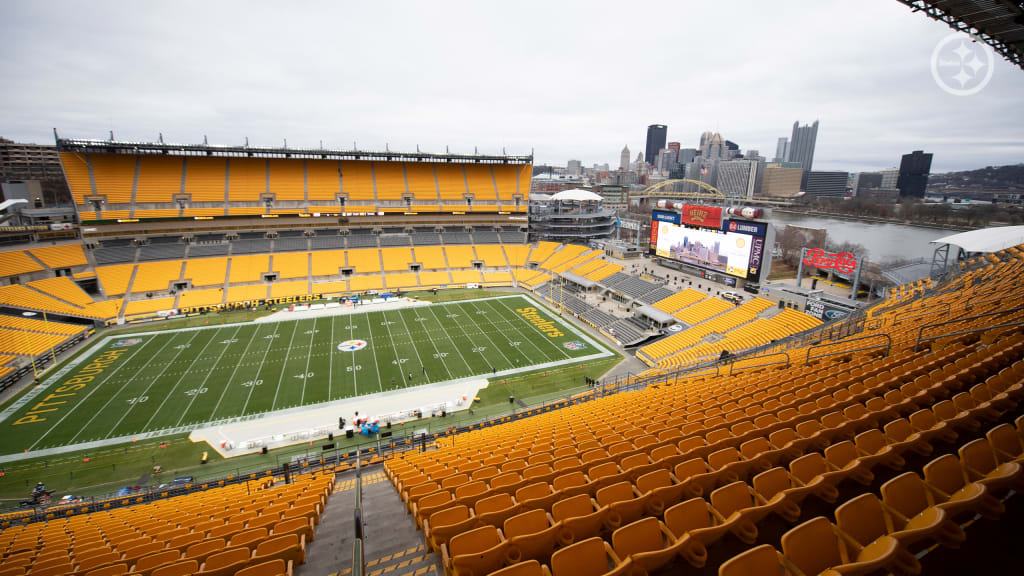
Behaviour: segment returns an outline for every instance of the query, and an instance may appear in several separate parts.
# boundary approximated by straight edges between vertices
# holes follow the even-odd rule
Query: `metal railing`
[[[362,469],[359,463],[357,462],[356,474],[354,492],[354,502],[353,521],[354,537],[351,564],[351,576],[361,576],[365,568],[364,545],[364,531],[365,525],[363,520],[362,501]]]
[[[917,339],[915,340],[914,352],[917,352],[922,342],[937,340],[943,338],[960,336],[985,331],[1024,325],[1024,321],[1014,321],[995,325],[991,325],[945,333],[924,337],[925,330],[942,326],[959,323],[967,322],[997,315],[1003,315],[1024,310],[1024,306],[1004,310],[999,310],[973,316],[949,320],[925,325],[919,328]]]
[[[890,354],[892,343],[891,337],[887,334],[875,334],[870,335],[808,347],[804,366],[808,366],[812,360],[834,356],[847,354],[884,347],[886,357]],[[827,348],[832,346],[843,345],[858,341],[874,339],[877,338],[885,338],[885,344],[880,344],[873,346],[866,346],[850,349],[845,349],[838,351],[814,356],[810,353],[817,348]]]

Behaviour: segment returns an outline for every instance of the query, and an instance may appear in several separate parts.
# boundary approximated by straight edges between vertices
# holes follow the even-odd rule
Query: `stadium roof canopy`
[[[952,29],[968,33],[990,46],[998,53],[1013,64],[1024,69],[1024,6],[1019,2],[1012,0],[897,0],[917,11],[921,11],[931,18],[945,23]]]
[[[56,137],[57,151],[77,153],[146,155],[229,157],[315,159],[418,162],[504,164],[532,164],[533,155],[496,155],[441,153],[384,151],[350,150],[316,148],[263,147],[244,145],[173,144],[162,142],[135,142],[108,140],[67,139]]]
[[[665,324],[675,322],[675,319],[672,315],[662,311],[649,305],[644,305],[636,309],[638,313],[651,319],[661,324]]]
[[[568,190],[562,191],[551,196],[551,200],[558,201],[603,201],[603,198],[599,195],[593,192],[581,189],[572,189]]]
[[[1024,226],[1006,226],[981,229],[956,234],[934,240],[931,244],[948,244],[957,246],[968,252],[974,252],[989,253],[1024,244]]]

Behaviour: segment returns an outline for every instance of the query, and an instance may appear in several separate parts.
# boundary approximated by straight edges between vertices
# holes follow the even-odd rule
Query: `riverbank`
[[[775,208],[772,213],[791,215],[834,219],[855,222],[886,224],[891,224],[937,230],[947,230],[953,232],[963,232],[973,230],[977,228],[947,224],[921,223],[893,218],[886,218],[867,216],[862,216],[807,210],[781,209]]]

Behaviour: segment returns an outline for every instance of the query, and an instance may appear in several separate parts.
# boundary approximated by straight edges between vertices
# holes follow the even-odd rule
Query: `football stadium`
[[[1024,481],[1024,226],[973,227],[935,240],[935,260],[911,263],[932,272],[857,296],[864,258],[803,245],[793,288],[768,278],[780,249],[767,207],[792,205],[792,198],[728,195],[703,180],[705,166],[648,184],[618,183],[626,207],[616,213],[610,197],[571,187],[538,194],[533,154],[496,154],[320,148],[195,144],[63,137],[54,129],[53,158],[71,201],[56,211],[23,199],[0,204],[0,576],[321,576],[629,576],[685,574],[730,576],[895,575],[1024,572],[1017,551]],[[1020,17],[1015,2],[902,2],[956,28],[982,26],[976,38],[1019,65]],[[780,160],[771,178],[800,180],[798,163]],[[709,132],[706,148],[724,154],[737,145]],[[724,162],[709,164],[726,181],[742,174]],[[634,178],[627,146],[617,176]],[[804,273],[834,291],[802,288]],[[745,160],[752,191],[758,160]],[[661,164],[670,149],[654,145],[647,137]],[[810,172],[813,186],[832,174]]]
[[[57,139],[60,156],[80,216],[82,239],[49,230],[35,243],[2,251],[5,384],[33,380],[2,412],[3,483],[17,491],[36,478],[86,494],[73,475],[153,466],[142,482],[114,493],[97,481],[94,494],[3,514],[4,573],[241,573],[333,567],[330,573],[441,572],[452,574],[562,574],[590,565],[593,573],[674,573],[774,567],[808,575],[828,568],[914,574],[934,562],[959,562],[950,552],[992,542],[1020,484],[1024,426],[1019,407],[1024,360],[1024,318],[1013,294],[1024,269],[1022,248],[1010,245],[960,262],[946,281],[916,281],[835,323],[756,297],[736,305],[692,287],[677,289],[632,274],[628,264],[588,246],[529,241],[525,220],[530,157],[435,156],[316,151],[234,149]],[[650,321],[665,317],[680,327],[654,339],[637,317],[621,319],[591,304],[602,292],[630,302]],[[390,553],[372,558],[364,554],[364,531],[377,515],[389,521]],[[620,358],[633,353],[645,368],[623,377],[601,378]],[[558,382],[525,404],[509,381]],[[757,220],[732,218],[714,225],[755,231],[737,246],[758,245]],[[345,560],[313,560],[322,529]],[[685,210],[663,233],[685,226]]]

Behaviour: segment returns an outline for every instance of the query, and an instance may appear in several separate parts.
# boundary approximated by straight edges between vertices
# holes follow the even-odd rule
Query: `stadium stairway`
[[[409,519],[404,504],[391,484],[384,475],[381,466],[373,467],[374,473],[364,477],[363,492],[363,508],[367,516],[364,535],[366,564],[366,576],[423,576],[429,574],[443,574],[439,555],[425,548],[422,534]]]
[[[366,576],[439,576],[444,574],[439,555],[426,549],[422,535],[409,520],[405,507],[379,465],[362,469],[362,506],[364,517],[364,552]],[[336,476],[336,488],[332,498],[332,510],[323,516],[317,531],[318,538],[307,549],[306,563],[295,572],[299,576],[347,576],[351,574],[353,534],[352,526],[355,495],[353,491],[355,487],[356,471],[351,469]]]

